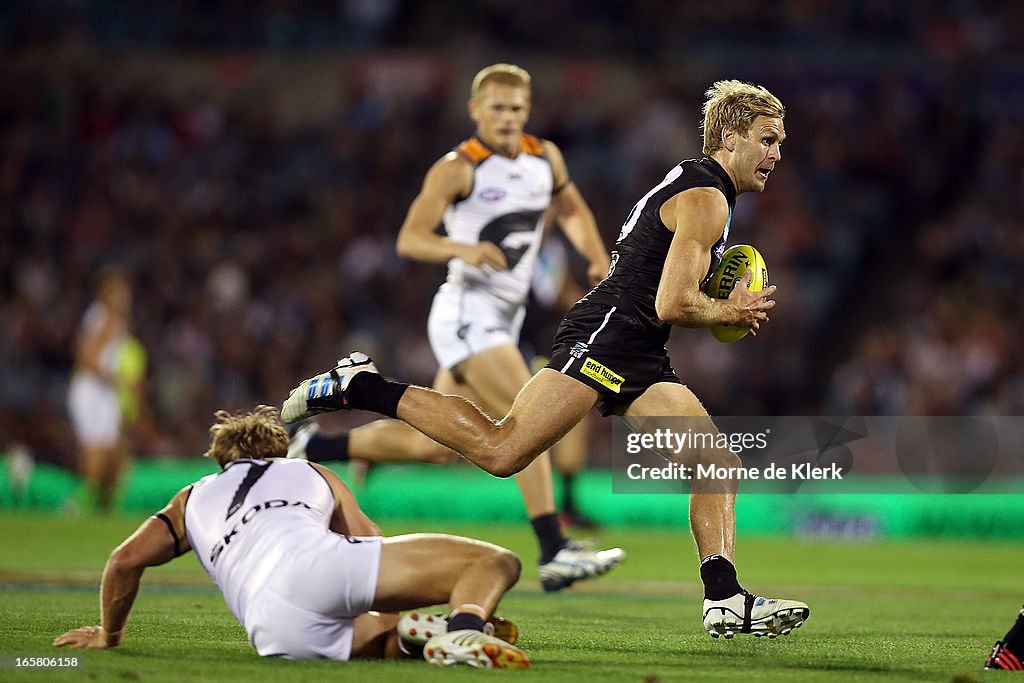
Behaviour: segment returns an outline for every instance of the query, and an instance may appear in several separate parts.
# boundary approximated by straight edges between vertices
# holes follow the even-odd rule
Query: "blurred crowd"
[[[835,414],[938,415],[1024,415],[1024,357],[1019,346],[1024,330],[1024,292],[1019,285],[1024,269],[1018,257],[1024,247],[1024,100],[1019,89],[1024,79],[1020,73],[999,88],[1000,97],[984,100],[986,129],[972,139],[971,162],[958,177],[947,206],[918,227],[912,244],[901,256],[901,266],[880,296],[881,315],[866,319],[850,356],[843,360],[832,377],[827,406]]]
[[[477,68],[497,60],[516,60],[535,74],[534,114],[528,130],[557,141],[610,246],[632,204],[678,160],[700,155],[699,109],[704,89],[718,78],[735,77],[767,85],[787,105],[785,157],[763,195],[740,197],[729,241],[758,245],[779,288],[773,319],[756,340],[723,346],[702,330],[676,330],[670,348],[678,371],[714,414],[1019,414],[1022,404],[1020,263],[1024,158],[1019,35],[1009,31],[1017,5],[982,11],[967,3],[797,2],[717,5],[695,2],[589,3],[567,0],[544,3],[541,22],[532,22],[524,4],[492,0],[458,13],[460,4],[338,0],[331,2],[167,3],[154,13],[129,2],[50,2],[0,9],[0,362],[0,444],[23,443],[44,459],[69,463],[74,451],[64,405],[74,337],[100,268],[113,263],[128,269],[136,286],[132,328],[149,353],[145,409],[133,433],[135,453],[189,456],[204,450],[211,412],[280,402],[293,384],[354,347],[370,352],[388,375],[429,384],[437,368],[425,338],[426,312],[444,268],[404,262],[394,254],[394,237],[429,164],[473,131],[464,110],[469,80]],[[258,97],[239,89],[177,87],[166,57],[149,78],[120,77],[112,53],[137,54],[140,47],[196,56],[187,50],[344,50],[313,58],[338,67],[329,85],[338,94],[325,116],[285,116],[266,80]],[[399,47],[408,65],[430,62],[430,87],[394,87],[373,63]]]
[[[733,50],[744,45],[750,50],[808,47],[821,57],[838,56],[852,48],[895,48],[915,52],[956,49],[997,55],[1021,50],[1021,34],[1013,28],[1024,23],[1024,10],[1015,3],[973,2],[954,0],[895,2],[884,0],[784,0],[768,3],[740,0],[716,4],[698,0],[549,0],[541,4],[507,0],[434,0],[425,3],[412,0],[176,0],[155,5],[124,0],[44,0],[31,3],[0,4],[0,38],[6,43],[22,40],[49,40],[68,31],[82,33],[108,47],[241,48],[308,50],[339,48],[416,47],[469,50],[522,49],[553,51],[560,55],[606,56],[612,54],[650,57]]]

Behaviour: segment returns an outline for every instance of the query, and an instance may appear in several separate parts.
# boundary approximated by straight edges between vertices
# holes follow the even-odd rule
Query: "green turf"
[[[691,540],[678,532],[620,528],[603,536],[602,543],[621,544],[630,554],[626,564],[608,576],[554,596],[540,593],[532,566],[535,550],[526,526],[451,526],[388,523],[386,533],[444,529],[501,543],[520,553],[527,566],[520,584],[505,598],[500,611],[521,625],[521,643],[534,663],[530,672],[482,672],[467,670],[435,670],[419,662],[292,662],[260,659],[191,555],[146,573],[124,644],[115,650],[82,652],[50,647],[53,637],[69,627],[96,623],[98,611],[96,583],[109,550],[136,526],[138,519],[72,520],[34,515],[0,515],[0,653],[26,655],[79,655],[86,663],[81,671],[0,671],[1,681],[93,680],[98,681],[306,681],[323,679],[393,681],[476,680],[482,676],[535,681],[872,681],[948,681],[966,671],[966,680],[1002,680],[1000,675],[980,671],[988,647],[1007,629],[1022,598],[1021,568],[1024,551],[1019,544],[959,540],[846,543],[743,536],[738,543],[739,578],[754,591],[797,597],[810,603],[813,614],[803,629],[775,641],[746,638],[714,641],[702,632],[698,618],[700,592]]]

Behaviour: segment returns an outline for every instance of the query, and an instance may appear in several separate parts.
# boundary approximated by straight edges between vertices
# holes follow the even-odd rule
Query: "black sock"
[[[1017,618],[1015,623],[1003,639],[1004,644],[1015,654],[1019,656],[1024,653],[1024,609],[1022,609]]]
[[[553,513],[547,513],[530,519],[539,543],[541,552],[540,563],[543,564],[551,561],[558,552],[567,544],[568,540],[563,534],[557,515]]]
[[[349,437],[347,432],[335,435],[325,435],[321,432],[317,432],[310,439],[305,449],[307,461],[321,463],[327,461],[335,461],[344,462],[350,460],[349,449]]]
[[[450,632],[461,630],[466,630],[483,631],[485,621],[479,616],[471,612],[461,612],[448,619],[447,631]]]
[[[577,511],[573,493],[573,485],[575,477],[575,473],[562,474],[563,487],[562,506],[562,512],[576,515]]]
[[[393,418],[397,417],[397,406],[409,384],[390,381],[373,372],[360,372],[351,378],[348,388],[349,408],[372,411]]]
[[[700,574],[705,590],[704,599],[717,600],[722,600],[730,597],[742,591],[737,579],[736,569],[730,561],[720,555],[710,555],[700,563]]]

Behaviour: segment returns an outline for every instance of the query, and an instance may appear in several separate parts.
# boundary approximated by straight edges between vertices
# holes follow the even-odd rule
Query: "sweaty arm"
[[[114,647],[121,643],[128,618],[145,568],[163,564],[191,549],[185,533],[184,509],[191,487],[187,487],[181,491],[157,514],[149,518],[130,536],[112,552],[105,566],[101,582],[101,625],[82,627],[68,631],[54,640],[54,646],[70,645],[75,647],[100,649]]]
[[[717,189],[700,187],[683,191],[666,201],[659,210],[662,221],[674,234],[665,262],[655,302],[658,316],[665,322],[682,327],[708,327],[720,324],[730,324],[749,327],[754,335],[761,322],[767,321],[767,310],[773,307],[775,302],[767,298],[775,291],[774,285],[758,292],[752,292],[747,289],[751,276],[750,272],[745,273],[726,300],[712,299],[701,291],[700,284],[711,263],[711,249],[722,234],[728,220],[729,210],[725,197]]]
[[[557,146],[549,141],[544,141],[545,150],[552,167],[554,191],[551,203],[555,217],[564,233],[578,253],[588,260],[589,264],[587,274],[591,286],[595,285],[607,276],[610,263],[610,257],[599,232],[593,215],[578,189],[569,177],[568,170],[563,156]]]
[[[317,463],[309,463],[325,479],[331,489],[335,502],[335,506],[329,527],[333,532],[350,536],[378,536],[382,535],[380,528],[366,516],[359,506],[353,494],[341,479],[331,470]]]
[[[506,258],[498,246],[489,241],[473,244],[460,243],[436,234],[435,229],[441,222],[446,208],[468,194],[472,189],[473,167],[467,159],[456,152],[450,152],[432,166],[425,178],[420,192],[411,205],[398,236],[396,246],[397,253],[404,258],[426,262],[445,262],[453,258],[458,258],[476,267],[489,266],[497,270],[507,269]]]

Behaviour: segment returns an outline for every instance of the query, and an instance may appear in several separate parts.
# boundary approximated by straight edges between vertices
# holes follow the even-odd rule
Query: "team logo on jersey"
[[[544,211],[535,210],[506,213],[498,216],[485,225],[479,233],[479,242],[489,241],[499,246],[506,258],[509,270],[515,269],[521,259],[527,252],[532,244],[540,239],[537,230]]]
[[[485,201],[491,202],[495,202],[499,201],[505,197],[507,193],[504,189],[497,187],[488,187],[481,190],[478,194],[479,197]]]
[[[581,373],[593,379],[603,386],[616,393],[620,392],[624,379],[622,376],[607,368],[602,364],[593,359],[587,358],[584,363],[581,369]]]
[[[223,552],[230,546],[232,539],[240,533],[256,515],[263,511],[282,508],[299,506],[309,510],[313,509],[310,505],[302,501],[290,501],[282,499],[273,499],[249,507],[246,511],[227,533],[215,543],[210,552],[209,561],[211,566],[216,565]]]
[[[580,342],[576,342],[572,348],[569,352],[570,356],[576,359],[580,359],[588,352],[589,348],[587,343]]]

